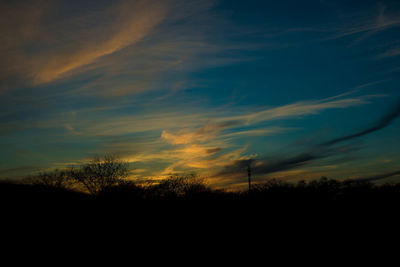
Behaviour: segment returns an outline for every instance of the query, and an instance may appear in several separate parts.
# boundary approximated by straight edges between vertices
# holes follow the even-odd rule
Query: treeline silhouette
[[[49,183],[38,181],[20,182],[0,181],[1,198],[19,200],[23,199],[36,200],[51,198],[58,199],[67,198],[83,200],[88,199],[101,201],[105,200],[153,201],[157,200],[162,201],[210,200],[243,201],[249,200],[266,201],[281,201],[285,203],[292,201],[309,201],[342,202],[347,201],[364,202],[390,200],[400,200],[400,183],[395,183],[376,185],[367,181],[348,180],[340,181],[323,177],[318,180],[306,181],[300,181],[296,183],[283,182],[276,179],[269,180],[263,183],[253,184],[252,190],[228,191],[221,189],[213,189],[194,175],[174,176],[160,181],[147,184],[140,183],[138,184],[133,181],[121,181],[115,184],[104,186],[94,194],[80,190],[76,190],[77,185],[72,183],[70,187],[56,181]]]
[[[108,155],[94,159],[90,162],[77,167],[40,173],[17,183],[2,181],[0,185],[1,203],[11,206],[15,205],[36,209],[87,208],[91,210],[106,208],[113,210],[121,209],[126,210],[134,209],[139,210],[145,210],[149,207],[157,209],[161,212],[161,207],[198,208],[205,208],[209,210],[248,210],[255,209],[259,212],[286,209],[316,209],[320,210],[335,208],[347,209],[356,208],[387,207],[400,204],[400,183],[377,185],[368,181],[352,180],[341,181],[324,178],[318,180],[302,181],[291,183],[274,179],[261,183],[253,184],[252,189],[233,192],[219,189],[213,189],[200,178],[195,175],[172,176],[168,179],[137,182],[125,178],[129,175],[128,165],[114,156]]]
[[[313,237],[317,237],[329,243],[333,240],[354,237],[355,233],[361,236],[371,236],[371,228],[382,236],[382,231],[386,231],[386,236],[393,234],[393,230],[398,228],[398,209],[400,201],[400,184],[377,185],[367,181],[340,181],[324,178],[317,180],[292,183],[272,179],[263,183],[253,184],[251,190],[231,191],[212,188],[202,179],[195,175],[173,176],[167,179],[143,182],[137,182],[125,178],[129,175],[128,165],[113,157],[106,156],[78,167],[39,173],[20,182],[0,182],[0,212],[4,232],[19,233],[28,236],[33,233],[36,237],[32,240],[41,240],[45,234],[52,236],[59,241],[73,239],[76,244],[86,239],[95,240],[117,239],[129,243],[157,245],[161,241],[166,247],[173,246],[175,241],[190,248],[190,244],[202,244],[218,246],[221,242],[235,246],[246,244],[238,241],[242,236],[263,244],[287,246],[286,240],[294,239],[301,243]]]

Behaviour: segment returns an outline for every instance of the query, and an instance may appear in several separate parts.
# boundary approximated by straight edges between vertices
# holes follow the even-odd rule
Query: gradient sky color
[[[226,188],[244,185],[247,181],[245,163],[254,164],[254,179],[259,182],[272,178],[287,180],[311,179],[326,176],[331,178],[386,177],[385,182],[400,178],[400,121],[399,117],[400,81],[400,1],[334,1],[326,0],[288,1],[181,0],[83,1],[40,1],[0,0],[0,178],[19,179],[34,172],[79,164],[96,155],[114,153],[129,161],[134,179],[160,179],[173,174],[196,173],[207,178],[212,185]]]

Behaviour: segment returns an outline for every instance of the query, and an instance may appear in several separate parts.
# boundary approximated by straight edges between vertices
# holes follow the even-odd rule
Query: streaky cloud
[[[375,59],[382,59],[389,58],[393,57],[400,56],[400,48],[398,47],[396,48],[394,48],[386,51],[382,53],[375,57]]]
[[[223,177],[230,176],[234,177],[242,175],[245,166],[251,164],[254,174],[259,175],[265,175],[277,172],[286,171],[312,163],[320,159],[341,154],[344,148],[347,153],[355,148],[343,147],[335,147],[337,144],[375,132],[384,128],[391,124],[396,118],[400,116],[400,101],[398,101],[392,110],[371,126],[363,130],[356,133],[347,135],[327,141],[313,147],[307,151],[301,153],[294,156],[278,160],[268,161],[268,162],[264,159],[258,160],[254,159],[238,160],[234,162],[229,166],[226,166],[225,169],[215,175],[215,177]],[[365,178],[367,180],[377,180],[396,175],[399,173],[394,172],[383,175]]]
[[[400,26],[400,20],[397,14],[387,13],[387,5],[382,5],[378,10],[377,14],[375,9],[372,11],[376,13],[373,15],[369,14],[365,14],[365,11],[361,12],[358,16],[353,16],[354,18],[351,22],[352,25],[348,25],[345,27],[338,29],[336,34],[335,34],[327,39],[338,39],[350,36],[359,34],[363,34],[362,36],[357,38],[355,42],[359,42],[381,31],[386,30],[390,28]]]
[[[146,36],[152,28],[163,20],[166,10],[158,1],[158,5],[154,5],[153,1],[142,1],[132,2],[122,2],[116,9],[117,19],[111,27],[109,36],[106,41],[101,41],[94,39],[82,46],[78,47],[73,47],[73,50],[68,52],[68,47],[64,47],[62,51],[56,56],[52,56],[34,77],[34,83],[39,84],[51,81],[66,73],[93,62],[99,58],[113,53],[137,42]]]
[[[1,29],[3,34],[0,38],[0,55],[3,59],[1,63],[0,77],[5,85],[11,88],[23,86],[40,85],[81,73],[87,70],[87,66],[97,62],[101,58],[115,53],[137,43],[150,34],[154,28],[166,19],[174,1],[144,0],[131,1],[123,0],[113,1],[112,4],[103,3],[78,2],[72,3],[68,12],[60,14],[63,9],[64,1],[56,0],[54,1],[40,1],[41,4],[19,1],[0,4]]]
[[[361,181],[375,181],[384,179],[395,176],[400,175],[400,170],[399,170],[391,172],[383,173],[377,175],[365,177],[361,177],[356,179],[352,179],[352,180]]]
[[[334,99],[334,97],[326,99],[321,100],[307,101],[301,101],[277,107],[268,108],[257,112],[247,113],[249,114],[220,118],[219,120],[225,123],[231,122],[234,124],[238,124],[246,125],[258,123],[263,121],[283,119],[317,114],[325,110],[332,109],[340,109],[352,107],[367,104],[369,98],[374,97],[379,97],[376,95],[364,95],[366,96],[344,98],[340,99]]]
[[[365,129],[358,132],[337,138],[328,141],[324,143],[321,144],[324,146],[329,146],[356,138],[369,134],[384,128],[390,125],[394,120],[400,116],[400,100],[399,100],[394,108],[387,114],[381,118],[373,124]]]

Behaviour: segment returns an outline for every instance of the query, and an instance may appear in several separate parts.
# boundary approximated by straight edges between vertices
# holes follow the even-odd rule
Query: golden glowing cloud
[[[35,3],[13,3],[1,4],[1,25],[2,35],[0,39],[0,54],[3,58],[4,65],[0,74],[0,78],[23,77],[35,85],[50,82],[70,74],[79,72],[80,67],[94,63],[97,59],[114,53],[136,43],[148,35],[154,27],[158,25],[165,17],[167,13],[167,7],[163,1],[143,0],[137,1],[119,1],[114,5],[106,7],[100,10],[83,10],[83,14],[71,16],[61,16],[57,20],[58,5],[62,5],[62,1]],[[47,21],[51,16],[51,25]]]
[[[100,42],[95,38],[84,43],[79,43],[79,46],[67,47],[62,47],[57,55],[50,57],[44,66],[38,72],[34,78],[34,82],[38,84],[51,81],[66,73],[93,62],[100,57],[108,55],[135,43],[139,41],[149,33],[153,27],[160,23],[165,16],[166,9],[160,2],[156,5],[152,5],[148,3],[150,1],[138,1],[134,2],[123,2],[115,11],[118,19],[105,29],[103,34],[107,35],[106,39]],[[92,29],[97,33],[101,29]]]

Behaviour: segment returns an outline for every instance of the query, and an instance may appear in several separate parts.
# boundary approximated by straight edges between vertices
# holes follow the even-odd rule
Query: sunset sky
[[[238,0],[133,0],[120,1],[90,0],[40,1],[0,0],[0,168],[0,178],[20,179],[35,172],[67,167],[85,162],[95,155],[116,154],[130,163],[133,179],[160,179],[173,174],[198,173],[216,187],[238,187],[247,183],[246,166],[251,163],[255,182],[273,178],[291,181],[323,177],[338,178],[381,177],[380,181],[399,181],[400,174],[400,1],[282,0],[278,1]]]

